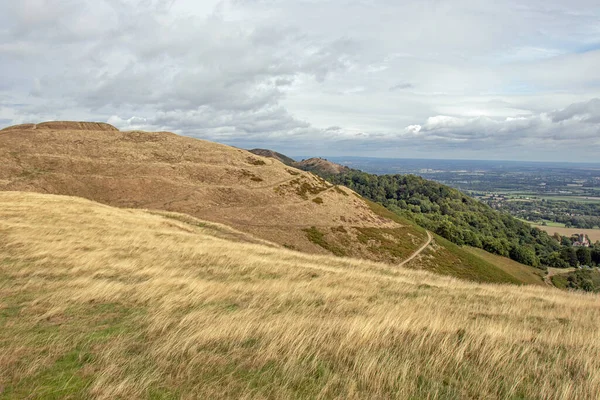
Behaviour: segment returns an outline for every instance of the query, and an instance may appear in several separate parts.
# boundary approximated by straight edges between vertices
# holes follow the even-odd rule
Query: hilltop
[[[459,398],[596,399],[600,397],[600,336],[600,302],[598,296],[564,292],[544,287],[477,284],[372,262],[306,254],[266,245],[242,232],[180,214],[115,208],[78,198],[30,193],[2,192],[0,196],[0,396],[9,399],[36,398],[263,398],[268,399]]]
[[[482,282],[529,283],[499,264],[495,265],[436,236],[429,243],[427,232],[415,224],[362,197],[346,187],[334,185],[317,176],[283,164],[275,159],[262,157],[241,149],[166,132],[120,131],[106,123],[54,122],[10,127],[0,131],[0,158],[4,161],[0,173],[0,191],[24,191],[78,196],[113,206],[171,211],[226,225],[280,246],[309,253],[354,257],[403,265]]]
[[[335,163],[323,158],[317,157],[297,161],[281,153],[266,149],[251,149],[250,152],[257,155],[276,159],[285,164],[305,171],[312,172],[318,175],[328,175],[345,173],[351,171],[348,167]]]
[[[291,166],[295,166],[296,162],[295,160],[283,154],[276,152],[272,150],[264,149],[260,149],[252,149],[248,151],[252,153],[263,157],[267,157],[276,159],[286,165]]]
[[[77,196],[114,206],[172,211],[227,225],[247,233],[292,249],[313,253],[358,257],[391,262],[402,262],[428,240],[425,231],[405,221],[389,219],[375,213],[370,205],[349,189],[330,184],[318,176],[285,165],[274,159],[262,157],[234,147],[164,132],[120,131],[106,123],[53,122],[10,127],[0,131],[0,158],[4,164],[0,172],[0,191],[24,191]],[[373,245],[382,251],[372,251]]]
[[[344,173],[350,171],[350,168],[330,161],[322,158],[310,158],[296,163],[295,166],[300,169],[318,174],[319,175],[335,175]]]

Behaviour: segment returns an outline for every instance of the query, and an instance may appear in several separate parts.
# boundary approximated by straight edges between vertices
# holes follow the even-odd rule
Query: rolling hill
[[[389,398],[472,399],[596,399],[600,397],[600,336],[600,303],[598,295],[571,293],[545,287],[479,284],[367,261],[305,254],[269,245],[243,232],[178,213],[115,208],[79,198],[25,192],[0,192],[0,399],[46,398],[140,398],[385,399]]]
[[[378,205],[371,203],[347,188],[334,185],[315,175],[285,165],[275,159],[262,157],[241,149],[164,132],[122,132],[105,123],[52,122],[11,127],[0,131],[0,159],[4,160],[0,173],[0,191],[23,191],[76,196],[119,207],[149,209],[181,213],[228,226],[287,248],[310,253],[354,257],[396,264],[404,262],[427,243],[428,236],[425,230]],[[428,257],[415,257],[407,266],[484,282],[524,283],[500,268],[437,237],[426,249]]]
[[[281,153],[266,149],[252,149],[248,152],[265,157],[273,158],[285,164],[308,172],[312,172],[318,175],[325,174],[338,174],[351,171],[348,167],[335,163],[323,158],[315,157],[297,161]]]
[[[335,175],[351,171],[350,168],[327,160],[322,158],[310,158],[295,163],[296,167],[305,171],[313,172],[318,175]]]
[[[414,175],[375,175],[352,169],[340,169],[334,173],[328,172],[328,168],[315,168],[311,171],[333,184],[338,184],[350,188],[365,197],[384,206],[395,213],[402,216],[460,246],[465,245],[483,249],[491,253],[510,258],[515,261],[535,267],[552,265],[551,260],[558,255],[562,245],[557,240],[546,233],[506,213],[502,213],[454,188]]]
[[[106,123],[51,122],[10,127],[0,131],[0,158],[3,163],[0,173],[0,191],[26,191],[77,196],[119,207],[152,209],[178,212],[230,226],[242,231],[289,248],[307,252],[368,258],[380,261],[399,262],[420,247],[427,239],[425,231],[410,224],[384,218],[374,213],[365,201],[349,189],[329,184],[320,177],[285,165],[271,158],[260,157],[241,149],[164,132],[122,132]],[[373,252],[368,247],[378,244],[364,238],[363,230],[382,233],[395,244],[394,252]]]
[[[295,166],[296,162],[295,160],[283,154],[276,152],[272,150],[264,149],[252,149],[248,151],[259,156],[272,158],[276,159],[286,165],[291,166]]]

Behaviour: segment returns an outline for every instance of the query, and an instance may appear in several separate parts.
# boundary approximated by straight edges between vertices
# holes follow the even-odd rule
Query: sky
[[[600,162],[600,3],[596,0],[449,0],[200,0],[22,0],[0,2],[0,127],[23,123],[56,120],[84,120],[108,122],[123,130],[139,129],[171,132],[246,148],[269,148],[291,155],[520,160]]]

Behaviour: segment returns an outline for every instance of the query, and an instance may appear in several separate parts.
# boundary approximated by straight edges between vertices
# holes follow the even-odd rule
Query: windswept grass
[[[0,194],[0,398],[94,398],[317,399],[437,399],[600,399],[600,297],[531,286],[484,285],[363,261],[308,255],[252,243],[239,243],[213,236],[210,226],[184,222],[147,212],[116,209],[76,198],[7,192]]]

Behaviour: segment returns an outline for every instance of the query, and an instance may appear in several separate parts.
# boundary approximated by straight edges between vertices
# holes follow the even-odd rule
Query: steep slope
[[[53,122],[12,127],[0,131],[0,190],[15,190],[79,196],[114,206],[174,211],[227,225],[284,246],[308,252],[363,257],[382,261],[399,262],[420,247],[427,239],[425,232],[381,217],[372,212],[361,198],[348,189],[331,185],[319,177],[287,166],[273,159],[260,157],[241,149],[164,132],[122,132],[106,124],[69,122]],[[374,254],[369,248],[372,242],[358,239],[364,229],[382,230],[398,247],[398,252]]]
[[[540,269],[522,264],[508,258],[489,253],[481,249],[470,247],[465,247],[465,250],[485,260],[494,265],[523,282],[523,283],[542,286],[547,284],[544,281],[546,272]]]
[[[259,156],[273,158],[289,166],[295,166],[296,161],[293,159],[275,151],[266,149],[251,149],[250,152],[254,154]]]
[[[246,244],[229,240],[236,232],[182,215],[170,214],[168,218],[141,210],[118,209],[77,198],[30,193],[0,192],[0,398],[85,398],[328,399],[450,399],[600,399],[600,298],[548,288],[477,284],[370,262],[311,255],[246,242],[254,240],[239,232]]]

